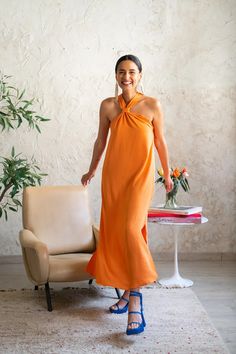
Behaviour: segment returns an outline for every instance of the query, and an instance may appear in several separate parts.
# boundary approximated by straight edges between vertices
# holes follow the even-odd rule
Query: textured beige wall
[[[131,53],[139,56],[144,66],[143,79],[145,93],[159,98],[162,104],[166,123],[166,135],[172,165],[186,165],[190,172],[191,194],[180,193],[179,200],[182,204],[202,204],[209,221],[206,225],[183,228],[179,248],[184,252],[236,252],[235,219],[235,135],[235,104],[236,100],[235,35],[236,30],[235,17],[236,4],[234,0],[197,1],[193,0],[140,0],[60,1],[0,0],[1,9],[0,16],[0,69],[6,74],[14,76],[13,83],[19,87],[27,89],[28,96],[38,96],[41,113],[51,118],[50,122],[45,124],[41,135],[24,129],[8,134],[0,134],[0,155],[7,156],[12,145],[29,156],[34,154],[43,170],[49,172],[49,177],[44,180],[44,184],[77,184],[88,168],[98,127],[98,113],[100,101],[114,93],[114,64],[122,54]],[[11,213],[8,222],[0,221],[0,255],[20,254],[18,231],[21,226],[21,216]],[[153,254],[173,251],[172,230],[166,226],[149,225],[149,242]],[[89,187],[94,219],[98,223],[101,203],[100,187],[102,162],[95,177]],[[157,186],[152,203],[164,202],[164,191]]]

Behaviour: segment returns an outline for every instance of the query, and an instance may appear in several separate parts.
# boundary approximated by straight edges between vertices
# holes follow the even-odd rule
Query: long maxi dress
[[[110,136],[107,148],[102,171],[102,203],[100,221],[100,234],[97,248],[86,267],[86,271],[95,277],[98,284],[124,289],[136,288],[154,282],[158,275],[148,245],[147,222],[147,215],[154,190],[154,174],[155,170],[153,125],[147,117],[131,111],[132,107],[142,98],[143,94],[137,92],[131,101],[126,105],[122,94],[118,96],[121,112],[110,124]]]

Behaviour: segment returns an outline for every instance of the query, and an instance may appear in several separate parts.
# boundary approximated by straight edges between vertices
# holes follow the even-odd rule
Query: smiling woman
[[[102,101],[100,109],[100,119],[98,135],[94,145],[93,155],[89,170],[80,180],[85,187],[94,175],[106,145],[109,128],[111,132],[102,171],[102,201],[99,243],[87,266],[87,271],[96,278],[97,283],[124,289],[124,293],[119,302],[110,307],[110,313],[122,313],[128,311],[128,325],[126,331],[127,335],[141,333],[146,325],[143,314],[142,295],[139,287],[157,281],[157,272],[148,245],[147,222],[147,215],[154,189],[154,155],[153,150],[155,145],[159,155],[164,173],[167,193],[172,189],[173,183],[170,177],[167,148],[163,132],[163,117],[159,101],[155,98],[147,96],[137,91],[137,87],[142,77],[142,66],[139,59],[133,55],[127,55],[120,58],[116,63],[115,70],[116,83],[123,92],[118,96],[118,86],[116,97],[110,97]]]

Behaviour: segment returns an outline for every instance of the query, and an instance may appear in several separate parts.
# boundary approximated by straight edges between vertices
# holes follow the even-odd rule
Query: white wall
[[[24,129],[0,135],[0,154],[7,157],[13,145],[28,156],[34,154],[43,171],[48,172],[49,177],[44,180],[44,184],[78,184],[82,174],[87,171],[98,126],[98,111],[101,100],[114,94],[114,67],[117,60],[123,54],[131,53],[139,56],[143,64],[143,79],[145,94],[160,98],[165,116],[165,129],[172,165],[187,166],[190,172],[191,194],[180,193],[178,202],[203,205],[205,214],[209,219],[208,224],[184,229],[180,242],[181,252],[236,252],[235,219],[235,135],[236,70],[235,65],[235,16],[236,4],[234,0],[216,0],[212,1],[178,0],[160,1],[140,0],[60,1],[0,0],[0,45],[1,49],[0,68],[5,74],[13,76],[11,83],[21,88],[26,88],[28,97],[36,97],[40,100],[37,109],[52,120],[42,126],[42,136]],[[21,216],[11,213],[7,223],[1,218],[0,225],[0,255],[21,254],[18,239],[18,232],[21,227]],[[152,253],[167,252],[173,250],[173,239],[169,227],[149,225],[149,237]],[[102,161],[96,175],[89,187],[93,209],[94,220],[98,223],[101,203],[100,190]],[[164,201],[164,190],[156,187],[153,203]]]

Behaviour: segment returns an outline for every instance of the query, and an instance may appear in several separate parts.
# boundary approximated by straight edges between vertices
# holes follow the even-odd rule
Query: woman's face
[[[118,66],[116,75],[116,79],[122,91],[129,91],[129,90],[133,91],[137,86],[142,76],[142,73],[140,73],[138,68],[136,64],[133,61],[129,60],[123,60]]]

